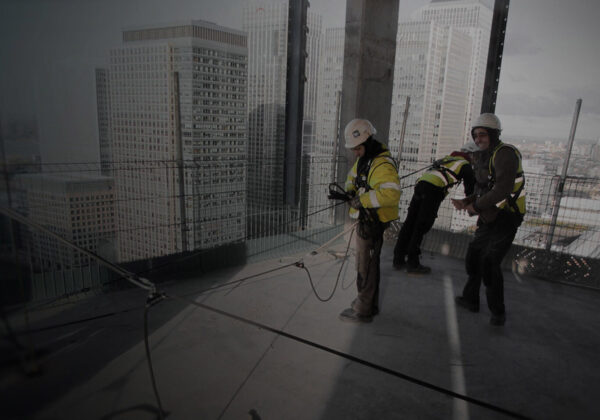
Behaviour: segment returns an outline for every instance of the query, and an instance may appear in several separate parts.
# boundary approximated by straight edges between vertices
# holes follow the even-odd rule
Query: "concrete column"
[[[388,144],[393,83],[393,78],[398,22],[399,0],[347,0],[346,12],[345,40],[341,115],[340,122],[339,156],[348,156],[347,164],[338,166],[338,181],[343,182],[354,160],[353,154],[344,147],[345,141],[343,136],[345,125],[354,118],[365,118],[371,121],[377,130],[376,138],[383,143]]]

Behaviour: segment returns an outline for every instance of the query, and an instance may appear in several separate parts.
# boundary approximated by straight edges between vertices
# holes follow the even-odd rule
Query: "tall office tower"
[[[248,236],[252,238],[278,233],[283,230],[273,227],[285,227],[287,222],[297,214],[284,203],[284,183],[285,120],[288,29],[288,2],[250,1],[244,10],[244,29],[248,35],[248,111],[249,115],[248,170]],[[307,55],[305,73],[307,78],[304,89],[303,153],[309,152],[313,146],[315,134],[317,80],[318,58],[321,35],[321,17],[309,12],[307,17],[308,27],[306,42]],[[307,178],[306,169],[303,164],[303,179]]]
[[[16,207],[32,221],[47,228],[67,240],[81,247],[110,259],[114,254],[115,219],[113,179],[102,176],[74,176],[43,174],[24,174],[15,177],[13,184],[16,195]],[[70,247],[64,245],[48,235],[31,228],[28,236],[29,252],[35,267],[43,269],[64,269],[87,265],[89,258]]]
[[[109,73],[108,69],[102,68],[96,68],[95,72],[96,82],[96,93],[97,115],[98,134],[101,168],[101,174],[107,176],[112,176],[112,163],[113,159],[111,147],[110,134],[110,106],[109,83]]]
[[[390,149],[394,157],[399,158],[400,175],[409,174],[421,168],[459,148],[463,144],[464,116],[467,104],[468,80],[468,71],[470,63],[471,41],[469,36],[451,27],[439,25],[434,22],[406,22],[399,25],[396,55],[390,136]],[[406,214],[411,194],[403,194],[400,201],[401,217]],[[413,185],[422,173],[417,173],[401,181],[403,186]],[[404,113],[407,97],[410,97],[409,113],[405,125],[403,138]],[[449,228],[451,220],[446,220]]]
[[[245,238],[247,122],[246,106],[247,96],[247,56],[246,37],[243,32],[202,21],[189,21],[175,25],[127,30],[122,33],[124,46],[111,50],[109,74],[111,145],[114,162],[113,172],[118,199],[119,255],[122,262],[217,246]]]
[[[325,32],[319,66],[316,138],[310,156],[311,161],[309,178],[308,209],[309,213],[318,211],[331,203],[327,198],[327,187],[329,183],[336,181],[337,143],[338,139],[338,114],[341,107],[345,32],[345,28],[327,28]],[[333,211],[326,214],[320,213],[314,218],[312,225],[333,223]]]
[[[468,36],[452,28],[439,25],[433,22],[408,22],[400,24],[398,32],[391,124],[391,149],[398,154],[399,141],[402,133],[403,117],[407,97],[410,97],[409,113],[406,124],[401,154],[402,163],[409,162],[429,163],[462,146],[463,117],[467,105],[468,73],[470,61],[471,42]]]
[[[468,35],[472,39],[471,52],[471,65],[469,69],[469,87],[467,109],[464,122],[465,131],[464,140],[470,139],[470,126],[472,119],[478,116],[481,110],[483,92],[493,13],[491,9],[480,0],[432,0],[430,4],[413,13],[413,20],[432,21],[442,25],[453,27]]]

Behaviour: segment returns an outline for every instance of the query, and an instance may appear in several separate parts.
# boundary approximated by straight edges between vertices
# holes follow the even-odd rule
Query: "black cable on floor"
[[[323,302],[327,302],[331,300],[334,295],[338,285],[343,267],[345,262],[347,258],[353,234],[356,229],[352,229],[350,235],[345,253],[344,258],[340,267],[333,289],[328,297],[322,298],[318,293],[313,282],[310,272],[303,263],[301,265],[295,264],[300,268],[304,269],[308,276],[310,285],[312,289],[314,294],[319,301]]]
[[[172,295],[166,295],[163,297],[185,301],[190,304],[244,323],[263,329],[295,341],[324,351],[373,369],[442,394],[465,401],[508,416],[519,419],[529,420],[530,418],[526,416],[481,400],[457,393],[453,391],[419,379],[414,377],[351,355],[286,332],[269,326],[216,308],[184,298]]]
[[[25,331],[14,331],[13,334],[17,336],[46,331],[92,321],[117,315],[140,309],[143,307],[139,306],[114,312],[110,312],[90,317],[48,326],[32,329]],[[277,271],[289,267],[296,266],[296,262],[245,277],[244,278],[229,282],[201,290],[187,293],[182,296],[186,296],[202,294],[208,291],[215,290],[235,284],[239,285],[241,283],[249,279],[257,277]]]

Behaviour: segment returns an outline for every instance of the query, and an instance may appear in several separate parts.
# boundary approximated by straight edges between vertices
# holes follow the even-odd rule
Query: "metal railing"
[[[20,164],[18,173],[7,166],[11,200],[1,203],[79,246],[129,270],[158,278],[200,274],[217,267],[238,265],[315,249],[341,231],[339,212],[347,212],[345,206],[336,207],[326,196],[333,166],[330,157],[310,156],[302,163],[305,182],[301,207],[293,208],[283,204],[283,191],[273,179],[261,184],[259,178],[251,179],[252,174],[264,173],[264,168],[276,162],[261,162],[261,166],[250,168],[245,160],[183,161],[183,172],[176,161],[149,161],[102,163],[58,164],[35,166],[41,173],[22,173],[28,170]],[[505,263],[521,273],[552,280],[599,288],[600,230],[600,195],[598,179],[566,177],[560,201],[556,200],[559,177],[526,173],[527,213]],[[22,223],[2,217],[2,262],[7,281],[3,282],[3,304],[37,301],[88,291],[99,291],[120,283],[118,278],[99,265],[91,258]],[[463,258],[477,219],[453,209],[448,198],[442,203],[434,227],[424,240],[423,250]],[[403,178],[415,168],[404,167],[401,171],[403,192],[399,218],[386,233],[387,240],[394,240],[405,216],[419,172]],[[177,187],[182,173],[185,184],[183,197]],[[558,217],[552,230],[551,221],[557,205]],[[449,196],[460,196],[462,188],[458,187]],[[111,176],[101,176],[102,169]]]
[[[526,173],[527,212],[514,240],[512,249],[503,262],[506,268],[513,268],[519,274],[527,274],[552,281],[565,282],[600,289],[600,191],[598,178],[565,177],[562,195],[556,194],[560,184],[560,177],[538,174]],[[466,213],[454,210],[448,197],[441,205],[434,228],[424,239],[423,250],[464,258],[469,240],[476,227],[476,217],[469,217]],[[412,188],[406,188],[401,206],[401,217],[387,233],[387,239],[394,239],[406,214],[406,209],[412,195]],[[462,188],[458,187],[449,196],[460,197]],[[558,216],[554,225],[552,217],[556,209]]]
[[[197,276],[216,267],[233,266],[306,251],[317,247],[339,233],[343,227],[331,215],[336,206],[325,197],[331,173],[331,159],[311,157],[303,169],[311,183],[304,188],[302,205],[296,208],[283,204],[283,189],[278,187],[278,180],[263,174],[278,169],[279,162],[264,161],[251,167],[244,161],[235,159],[211,161],[142,161],[35,165],[30,173],[22,164],[17,172],[6,167],[9,190],[5,192],[3,206],[73,243],[107,260],[154,279],[190,275]],[[88,291],[99,291],[123,282],[88,256],[25,223],[2,216],[2,263],[9,277],[2,287],[3,304],[43,300]],[[182,179],[185,185],[181,191],[178,186]],[[308,200],[309,196],[320,196],[315,200]]]

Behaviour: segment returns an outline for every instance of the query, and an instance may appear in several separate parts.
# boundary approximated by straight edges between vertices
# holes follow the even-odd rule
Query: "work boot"
[[[462,296],[455,296],[455,301],[457,305],[467,309],[472,312],[479,312],[479,303],[468,300]]]
[[[490,324],[494,326],[502,326],[504,325],[506,320],[506,316],[504,312],[503,314],[492,314],[490,318]]]
[[[361,323],[368,323],[372,322],[373,318],[372,316],[368,316],[359,314],[351,308],[347,308],[339,314],[340,320],[348,322]]]
[[[372,316],[378,315],[380,311],[378,305],[374,305],[373,307],[372,305]],[[352,302],[351,304],[351,308],[353,308],[357,299],[356,297]]]
[[[407,269],[407,273],[417,275],[428,274],[431,272],[431,268],[420,264],[419,264],[415,266],[408,266]]]

